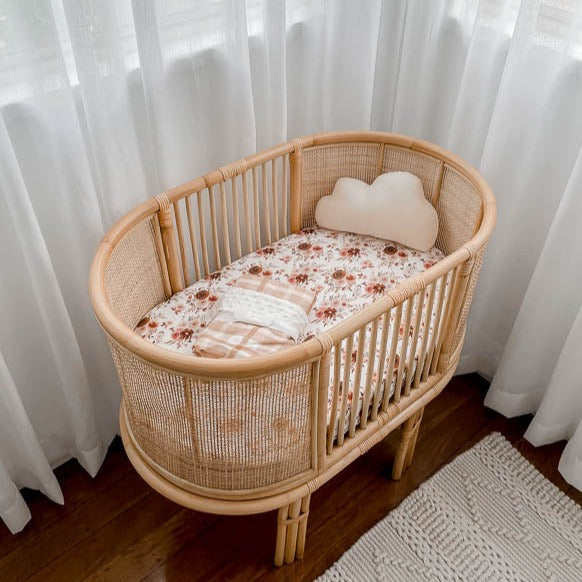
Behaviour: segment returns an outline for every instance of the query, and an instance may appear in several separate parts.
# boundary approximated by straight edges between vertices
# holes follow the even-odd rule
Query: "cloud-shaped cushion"
[[[438,217],[435,209],[424,197],[422,184],[419,178],[407,172],[390,172],[378,176],[371,185],[354,178],[339,178],[331,195],[322,197],[318,202],[315,213],[315,220],[320,227],[372,236],[397,242],[421,251],[427,251],[435,245],[438,229]]]

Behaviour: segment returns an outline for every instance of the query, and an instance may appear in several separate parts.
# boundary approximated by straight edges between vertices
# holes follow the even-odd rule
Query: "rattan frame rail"
[[[98,247],[90,272],[90,292],[96,316],[107,336],[123,392],[120,417],[122,439],[130,461],[143,478],[158,492],[179,504],[196,510],[224,514],[252,514],[278,509],[275,564],[289,563],[303,555],[311,494],[393,430],[402,426],[401,442],[392,470],[397,479],[412,460],[424,406],[440,393],[456,369],[463,343],[466,321],[486,244],[494,227],[496,215],[494,195],[482,177],[467,162],[433,144],[400,135],[376,132],[333,132],[299,138],[242,159],[144,202],[113,225]],[[320,197],[330,193],[337,178],[348,175],[370,182],[382,172],[405,169],[421,177],[427,199],[437,208],[440,223],[437,244],[447,255],[442,261],[393,288],[368,307],[308,341],[273,355],[237,360],[199,358],[163,349],[141,338],[132,330],[146,311],[188,285],[252,251],[313,224],[315,204]],[[337,418],[347,413],[347,385],[365,386],[361,414],[353,401],[347,431],[332,431]],[[341,359],[356,354],[353,374],[347,365],[340,379]],[[327,418],[329,386],[333,386],[332,419]],[[366,372],[362,363],[364,346],[369,344],[369,359]],[[398,355],[396,349],[400,328],[406,329]],[[329,377],[332,358],[336,373]]]

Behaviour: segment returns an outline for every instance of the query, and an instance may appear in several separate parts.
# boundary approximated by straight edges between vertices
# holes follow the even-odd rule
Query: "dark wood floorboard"
[[[118,438],[113,444],[103,467],[93,480],[73,460],[55,471],[65,494],[65,506],[56,505],[37,492],[25,491],[24,495],[32,511],[33,519],[23,532],[13,536],[4,528],[0,529],[0,581],[38,580],[43,582],[88,580],[118,581],[275,580],[312,580],[327,568],[364,533],[385,516],[412,491],[450,460],[493,431],[499,431],[542,473],[581,505],[582,493],[569,486],[560,475],[557,468],[564,442],[534,449],[522,436],[532,417],[527,416],[508,420],[481,405],[488,384],[476,375],[455,377],[444,392],[426,408],[413,465],[398,483],[390,479],[391,464],[397,447],[398,434],[394,433],[352,464],[313,495],[309,519],[305,559],[277,570],[271,565],[274,547],[275,513],[242,517],[213,516],[183,509],[152,491],[132,470]]]

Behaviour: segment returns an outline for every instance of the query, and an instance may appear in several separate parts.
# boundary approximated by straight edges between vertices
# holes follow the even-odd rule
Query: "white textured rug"
[[[335,564],[320,577],[320,581],[465,581],[577,581],[582,581],[582,508],[546,479],[499,434],[494,433],[454,460],[407,497],[399,506],[355,543]]]

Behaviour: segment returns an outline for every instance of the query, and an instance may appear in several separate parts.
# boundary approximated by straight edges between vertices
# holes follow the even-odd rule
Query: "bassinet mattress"
[[[424,253],[398,244],[368,236],[317,228],[304,229],[245,256],[177,293],[148,312],[137,325],[135,330],[140,336],[154,344],[173,351],[194,355],[192,350],[197,335],[209,319],[220,296],[242,276],[248,274],[275,279],[303,286],[317,295],[303,339],[308,339],[354,314],[369,305],[377,298],[399,283],[427,269],[443,258],[444,254],[435,247]],[[366,384],[369,347],[365,344],[359,390],[362,394]],[[328,422],[331,415],[334,371],[332,358],[328,404]],[[346,429],[349,422],[353,385],[351,380],[348,396],[345,425]],[[355,336],[351,361],[354,368],[357,360],[357,335]],[[372,386],[376,385],[376,364],[372,376]],[[334,433],[337,434],[339,420],[335,421]],[[379,346],[374,360],[378,361]],[[389,390],[394,390],[395,378]],[[343,379],[343,368],[338,378]],[[342,405],[339,395],[338,408]],[[420,335],[427,332],[421,328]],[[414,374],[414,369],[406,372]]]

